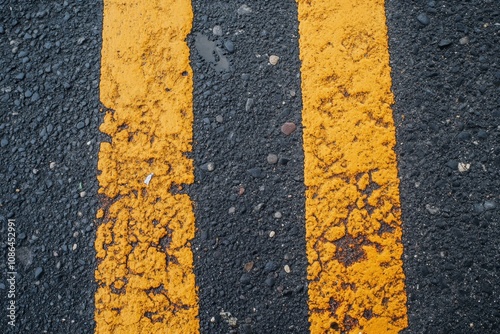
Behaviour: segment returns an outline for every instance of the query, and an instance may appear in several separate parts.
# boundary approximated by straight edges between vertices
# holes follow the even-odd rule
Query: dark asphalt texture
[[[301,123],[300,66],[298,54],[298,33],[297,8],[295,2],[287,1],[279,4],[266,1],[247,3],[253,12],[239,15],[240,1],[216,1],[207,6],[206,1],[194,0],[193,5],[195,16],[191,39],[191,62],[194,73],[194,141],[195,183],[190,192],[195,205],[198,232],[194,241],[195,269],[199,291],[201,329],[206,333],[304,333],[308,332],[305,241],[302,133],[300,129],[286,137],[279,128],[286,122]],[[203,59],[204,49],[196,48],[196,34],[205,35],[221,49],[218,53],[230,63],[229,68],[221,70],[220,61],[208,62]],[[220,315],[223,310],[237,319],[236,325],[230,326],[226,317]],[[269,65],[269,55],[276,55],[281,58],[276,66]],[[276,154],[279,160],[276,164],[268,164],[267,154]],[[222,27],[222,36],[213,35],[213,26]],[[205,166],[213,162],[215,169],[209,172]],[[292,272],[287,274],[284,270],[288,264]],[[216,120],[217,115],[222,116],[222,123]],[[276,233],[274,237],[268,236],[272,230]],[[283,217],[274,218],[277,211]]]
[[[388,0],[386,4],[393,84],[396,101],[393,111],[397,127],[397,145],[404,232],[404,269],[406,273],[410,327],[404,333],[500,333],[500,227],[500,68],[499,57],[500,7],[498,1],[404,1]],[[469,163],[471,168],[466,172],[459,172],[457,163]],[[469,38],[468,44],[460,44],[460,38]]]
[[[0,254],[1,290],[0,333],[93,333],[95,251],[94,247],[95,231],[94,216],[98,208],[96,170],[100,137],[98,128],[102,118],[99,112],[99,83],[102,7],[101,2],[25,1],[0,1],[0,217],[2,225]],[[17,236],[16,293],[17,316],[14,329],[7,324],[6,310],[7,306],[6,257],[6,222],[8,218],[15,219]]]
[[[253,13],[236,12],[244,2],[193,0],[194,28],[188,39],[194,76],[194,135],[195,183],[186,190],[194,200],[198,230],[193,245],[200,302],[201,333],[307,333],[307,291],[304,228],[303,165],[297,10],[295,2],[247,2]],[[396,101],[394,106],[405,245],[404,262],[407,279],[409,327],[404,333],[500,333],[500,245],[500,122],[499,3],[493,0],[445,1],[386,1],[393,84]],[[102,14],[102,1],[40,1],[0,0],[0,297],[0,333],[94,333],[95,212],[100,206],[96,173],[99,142],[107,140],[98,130],[103,115],[99,111],[99,78]],[[7,325],[6,238],[7,219],[15,219],[17,231],[16,328]],[[284,122],[294,122],[299,128],[287,137],[279,131]],[[206,60],[202,54],[211,47],[217,55],[214,61]],[[281,58],[275,67],[267,63],[271,53]],[[280,157],[275,165],[265,161],[269,153]],[[212,33],[215,25],[222,27],[222,36]],[[284,270],[285,264],[292,270],[288,275]]]

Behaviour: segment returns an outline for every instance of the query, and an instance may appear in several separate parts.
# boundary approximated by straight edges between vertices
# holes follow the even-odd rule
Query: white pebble
[[[291,271],[290,267],[288,266],[290,265],[286,265],[284,266],[284,270],[286,273],[290,273]]]
[[[274,217],[277,219],[283,218],[282,217],[282,216],[281,212],[278,211],[274,213]]]
[[[236,208],[234,207],[230,207],[228,211],[229,214],[234,214],[236,210]]]
[[[56,163],[55,162],[51,162],[49,166],[50,169],[54,169],[56,167]]]
[[[470,164],[466,163],[460,163],[459,162],[458,167],[459,172],[465,172],[469,170],[470,168]]]
[[[269,63],[272,65],[276,65],[278,62],[280,58],[279,57],[275,55],[271,55],[269,58]]]
[[[269,234],[269,237],[272,238],[275,236],[275,231],[271,231]]]
[[[74,244],[72,247],[72,249],[73,251],[77,249],[77,244]]]

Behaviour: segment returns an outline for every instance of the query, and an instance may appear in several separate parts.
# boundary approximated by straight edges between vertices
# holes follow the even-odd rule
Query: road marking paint
[[[396,333],[407,326],[406,297],[402,264],[403,247],[396,157],[393,150],[395,145],[395,129],[391,112],[392,97],[386,24],[383,0],[298,0],[302,83],[306,198],[306,227],[309,291],[309,305],[311,333]]]
[[[98,228],[95,245],[98,265],[95,275],[98,285],[95,300],[96,333],[197,333],[199,329],[197,295],[190,242],[195,232],[195,223],[191,199],[186,195],[170,191],[194,182],[193,163],[184,154],[191,151],[193,113],[192,108],[192,72],[189,65],[189,49],[185,40],[191,29],[193,15],[190,0],[104,0],[103,40],[100,93],[102,102],[107,109],[101,131],[111,137],[110,142],[101,143],[98,163],[100,191],[105,197],[104,206],[96,215],[102,222]]]

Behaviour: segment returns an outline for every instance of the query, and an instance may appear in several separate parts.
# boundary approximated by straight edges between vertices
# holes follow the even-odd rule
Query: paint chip
[[[146,185],[149,185],[150,182],[154,174],[155,173],[150,173],[152,174],[149,174],[146,178],[144,182]]]

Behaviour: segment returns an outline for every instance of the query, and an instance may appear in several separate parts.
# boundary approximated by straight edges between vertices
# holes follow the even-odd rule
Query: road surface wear
[[[0,243],[1,333],[496,333],[500,324],[499,287],[500,125],[498,36],[500,28],[499,3],[489,0],[465,1],[282,1],[90,1],[31,2],[0,0]]]

